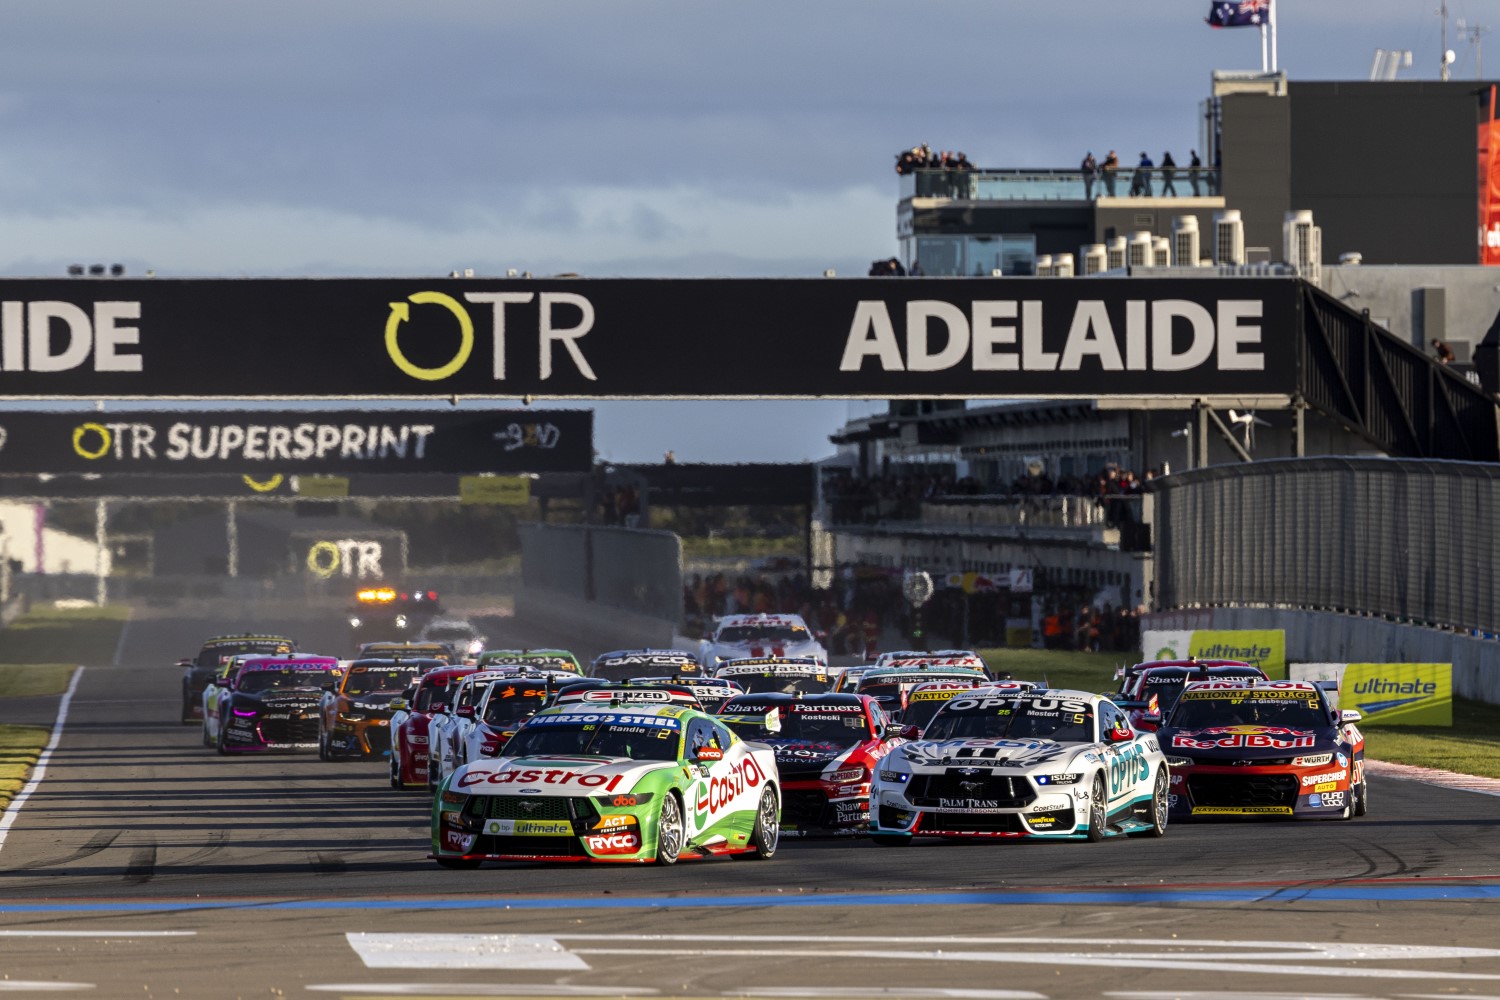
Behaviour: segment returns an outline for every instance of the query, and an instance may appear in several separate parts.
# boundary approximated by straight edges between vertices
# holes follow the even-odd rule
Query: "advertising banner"
[[[592,411],[515,409],[477,412],[373,410],[282,411],[264,410],[89,413],[0,412],[0,474],[236,472],[263,479],[274,473],[443,472],[447,473],[588,471],[593,462]]]
[[[1242,660],[1259,667],[1272,679],[1287,680],[1284,630],[1146,630],[1142,632],[1142,656],[1147,659],[1185,659],[1189,658]]]
[[[1349,663],[1343,672],[1339,706],[1360,711],[1365,716],[1362,724],[1375,725],[1452,726],[1452,665],[1448,663],[1375,664],[1369,663]]]
[[[1288,394],[1298,389],[1299,285],[1290,278],[1244,278],[1129,282],[1024,278],[836,279],[0,279],[0,397],[33,399],[556,398],[933,398],[1147,395]]]

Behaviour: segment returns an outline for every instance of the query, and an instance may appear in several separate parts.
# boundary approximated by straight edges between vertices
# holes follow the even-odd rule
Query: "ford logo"
[[[542,790],[535,788],[523,788],[517,790],[519,794],[540,794]]]

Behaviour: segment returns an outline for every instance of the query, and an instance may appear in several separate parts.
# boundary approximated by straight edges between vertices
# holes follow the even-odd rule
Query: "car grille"
[[[823,826],[828,825],[831,821],[827,815],[829,803],[822,790],[799,790],[783,789],[782,820],[783,825],[799,828]]]
[[[919,832],[951,831],[972,832],[1015,833],[1025,832],[1019,814],[1013,813],[989,814],[925,812],[919,824]]]
[[[1279,806],[1294,807],[1299,789],[1296,777],[1285,775],[1192,774],[1186,779],[1193,804],[1200,806],[1229,807]]]
[[[585,855],[576,837],[540,836],[499,836],[479,835],[473,852],[479,854],[520,855],[546,857],[575,857]]]
[[[487,818],[497,819],[550,820],[572,820],[568,806],[568,798],[558,797],[501,795],[488,797]]]
[[[270,719],[262,718],[259,722],[259,730],[263,741],[267,743],[317,743],[319,732],[318,720],[315,713],[312,718],[304,719],[298,718],[294,717],[287,719]]]
[[[919,774],[912,777],[907,790],[907,798],[915,805],[928,808],[937,807],[941,798],[994,800],[999,808],[1017,808],[1030,804],[1037,796],[1030,782],[1024,778],[982,770],[975,774],[963,774],[959,772],[970,769],[949,768],[942,774]]]

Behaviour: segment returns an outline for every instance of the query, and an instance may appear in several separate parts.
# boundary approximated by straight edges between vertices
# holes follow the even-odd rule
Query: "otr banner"
[[[0,398],[526,398],[932,398],[1291,393],[1298,389],[1299,285],[1286,278],[1172,279],[1132,282],[1019,278],[934,278],[912,283],[873,279],[155,279],[0,279]]]
[[[176,411],[101,413],[0,413],[0,473],[185,473],[234,472],[246,474],[443,472],[450,473],[587,471],[593,461],[592,412],[580,410],[405,411],[384,409],[380,411]]]
[[[1359,710],[1364,717],[1362,725],[1452,726],[1452,665],[1448,663],[1421,663],[1395,664],[1351,663],[1347,664],[1294,664],[1291,669],[1295,679],[1335,679],[1339,681],[1340,707]]]
[[[1142,634],[1142,655],[1147,660],[1188,658],[1241,660],[1261,668],[1273,680],[1287,680],[1284,630],[1144,630]]]

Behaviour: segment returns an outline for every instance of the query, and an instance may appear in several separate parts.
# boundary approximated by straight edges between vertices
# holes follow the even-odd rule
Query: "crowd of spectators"
[[[972,173],[979,169],[964,153],[944,150],[935,152],[924,143],[896,154],[895,171],[900,175],[917,175],[916,195],[923,197],[939,197],[963,199],[971,198],[973,194]]]
[[[871,654],[878,649],[879,637],[888,628],[903,628],[905,608],[899,589],[899,578],[893,582],[885,577],[858,580],[851,567],[843,568],[837,586],[827,589],[812,588],[806,575],[800,572],[784,574],[743,574],[732,578],[722,573],[694,574],[683,588],[684,615],[689,626],[706,635],[711,629],[714,617],[744,613],[798,614],[816,631],[832,654]]]
[[[1044,648],[1104,652],[1137,651],[1140,647],[1140,616],[1144,608],[1133,609],[1106,604],[1098,607],[1086,601],[1074,605],[1071,601],[1048,605],[1042,617],[1042,639]]]

